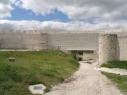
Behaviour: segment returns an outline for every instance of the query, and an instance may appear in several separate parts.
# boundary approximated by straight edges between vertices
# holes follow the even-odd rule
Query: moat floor
[[[93,65],[81,62],[80,61],[80,66],[79,70],[75,72],[73,76],[65,80],[64,83],[61,84],[53,87],[51,91],[43,95],[124,95],[122,94],[121,94],[119,90],[114,86],[112,85],[108,79],[97,70],[94,70],[94,66]]]

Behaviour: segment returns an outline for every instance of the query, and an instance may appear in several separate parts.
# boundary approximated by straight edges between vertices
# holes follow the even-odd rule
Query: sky
[[[5,29],[25,30],[41,30],[45,29],[70,31],[71,30],[82,30],[98,30],[126,28],[127,28],[127,0],[0,0],[0,28]]]

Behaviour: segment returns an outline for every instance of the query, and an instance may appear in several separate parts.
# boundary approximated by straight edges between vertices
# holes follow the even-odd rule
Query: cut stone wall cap
[[[47,88],[42,84],[37,84],[35,85],[31,85],[29,86],[29,90],[30,90],[32,94],[43,94],[45,89]]]

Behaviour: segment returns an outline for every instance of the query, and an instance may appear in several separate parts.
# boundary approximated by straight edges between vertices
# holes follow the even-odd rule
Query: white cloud
[[[97,30],[108,29],[121,28],[126,27],[127,23],[127,22],[123,20],[114,22],[110,22],[110,25],[109,22],[101,22],[96,24],[92,24],[85,22],[81,22],[77,21],[65,23],[56,21],[46,21],[42,22],[38,21],[14,21],[4,20],[0,20],[0,28],[9,29],[24,30],[39,30],[37,29],[43,30],[47,29],[52,30],[72,30],[76,31],[85,30]]]
[[[119,19],[127,18],[127,0],[21,0],[22,4],[22,8],[24,8],[28,10],[32,10],[35,14],[41,14],[43,15],[53,13],[54,8],[55,9],[59,9],[58,10],[64,13],[71,19],[82,19],[95,18],[99,18],[103,20],[104,19],[109,21]]]
[[[66,15],[67,15],[69,19],[72,19],[72,21],[66,23],[57,21],[46,21],[42,22],[38,21],[14,21],[4,20],[0,20],[0,26],[1,28],[14,29],[22,29],[20,30],[27,29],[45,29],[64,30],[91,30],[106,29],[121,28],[126,27],[127,23],[127,0],[0,0],[0,18],[9,17],[11,17],[11,13],[10,13],[13,9],[12,4],[16,4],[15,5],[25,9],[28,10],[30,10],[37,15],[39,14],[44,15],[54,13],[54,10],[57,9],[57,10],[62,12]],[[82,21],[78,21],[81,19],[82,19]]]
[[[12,4],[16,1],[14,0],[0,0],[0,18],[9,17],[11,17],[11,15],[10,11],[14,10],[12,9],[14,8],[10,5]]]

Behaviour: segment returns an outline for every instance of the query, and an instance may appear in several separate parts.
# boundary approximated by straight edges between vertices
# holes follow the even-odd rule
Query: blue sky
[[[40,29],[44,29],[63,30],[100,30],[109,29],[126,28],[127,22],[127,9],[127,0],[0,0],[0,28],[9,29],[23,30]]]
[[[18,21],[25,20],[34,20],[43,22],[44,21],[55,21],[68,22],[71,20],[69,19],[68,18],[65,14],[61,12],[56,9],[55,11],[54,9],[54,13],[48,14],[44,16],[40,14],[36,15],[35,14],[35,13],[30,10],[23,9],[18,7],[15,7],[15,9],[11,11],[11,15],[12,17],[7,18],[9,17],[7,17],[3,19],[12,20]]]

